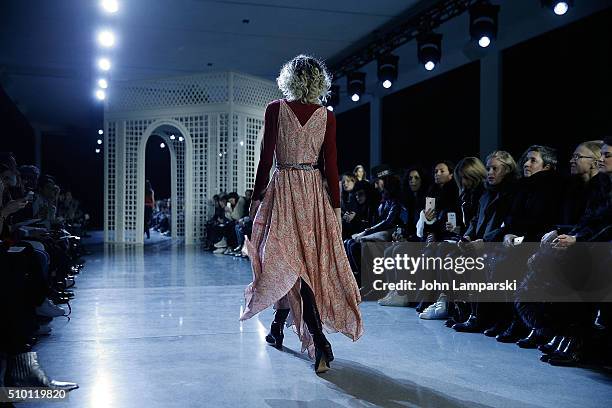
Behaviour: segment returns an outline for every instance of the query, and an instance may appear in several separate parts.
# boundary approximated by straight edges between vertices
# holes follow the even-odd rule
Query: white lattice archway
[[[186,243],[195,243],[204,238],[206,220],[210,214],[209,198],[216,193],[235,191],[242,193],[253,186],[259,151],[258,137],[262,128],[265,108],[268,102],[281,96],[274,83],[242,74],[227,72],[153,80],[118,82],[112,84],[105,109],[105,238],[106,242],[143,243],[144,193],[144,154],[147,140],[156,129],[165,126],[176,128],[185,139],[181,142],[165,138],[171,152],[172,174],[172,212],[173,236],[184,239]]]

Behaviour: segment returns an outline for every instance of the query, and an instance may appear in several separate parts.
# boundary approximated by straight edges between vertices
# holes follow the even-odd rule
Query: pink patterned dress
[[[276,308],[291,308],[288,324],[293,326],[302,343],[302,351],[308,350],[312,357],[314,350],[313,341],[302,318],[302,300],[300,294],[301,277],[312,289],[323,326],[330,332],[340,332],[355,341],[363,334],[363,327],[359,305],[361,298],[343,246],[340,227],[324,186],[321,172],[309,166],[294,166],[305,163],[316,163],[322,146],[326,130],[327,112],[324,106],[317,109],[303,126],[286,102],[281,99],[278,117],[278,132],[275,149],[275,155],[277,166],[266,189],[265,195],[255,217],[251,237],[246,243],[254,275],[253,281],[245,290],[246,309],[239,320],[245,320],[274,304]]]

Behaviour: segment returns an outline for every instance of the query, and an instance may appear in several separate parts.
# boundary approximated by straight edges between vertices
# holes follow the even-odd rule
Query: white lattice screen
[[[200,242],[205,236],[205,224],[208,217],[208,202],[214,193],[236,191],[243,195],[244,190],[253,186],[259,150],[258,141],[262,126],[265,107],[270,101],[281,96],[274,83],[245,75],[229,72],[165,79],[112,83],[105,111],[105,239],[109,242],[142,243],[144,218],[144,167],[146,140],[161,126],[173,126],[185,139],[163,137],[171,151],[172,169],[172,232],[174,238],[184,238],[186,243]]]

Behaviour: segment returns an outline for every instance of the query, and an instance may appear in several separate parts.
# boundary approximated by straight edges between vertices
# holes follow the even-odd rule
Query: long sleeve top
[[[261,200],[263,193],[269,182],[269,175],[273,160],[278,130],[278,121],[280,105],[280,100],[275,100],[268,105],[265,113],[264,134],[253,194],[254,200]],[[336,137],[336,121],[332,112],[327,111],[327,120],[325,136],[320,156],[322,156],[323,162],[323,173],[326,179],[330,194],[331,201],[333,208],[340,208],[340,201],[339,180],[337,164]],[[304,104],[296,101],[292,101],[287,103],[297,117],[300,123],[304,125],[320,105]]]

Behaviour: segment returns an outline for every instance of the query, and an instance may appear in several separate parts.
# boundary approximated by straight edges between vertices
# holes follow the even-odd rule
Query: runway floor
[[[539,352],[499,343],[482,335],[457,333],[443,326],[442,322],[419,320],[413,309],[381,307],[371,301],[362,304],[365,326],[365,336],[355,344],[340,334],[330,335],[336,357],[329,372],[321,376],[314,375],[312,362],[300,352],[297,337],[287,331],[283,352],[267,346],[264,340],[272,314],[271,309],[242,324],[238,320],[244,301],[241,294],[252,278],[248,260],[213,254],[175,244],[154,234],[151,243],[139,248],[94,244],[84,270],[78,279],[71,321],[55,319],[51,336],[42,340],[36,347],[43,367],[54,379],[79,382],[81,388],[71,393],[69,401],[52,405],[83,408],[168,407],[268,407],[276,408],[363,407],[379,406],[388,407],[604,407],[612,401],[612,376],[585,369],[552,367],[539,361]],[[44,405],[18,404],[23,407]]]

